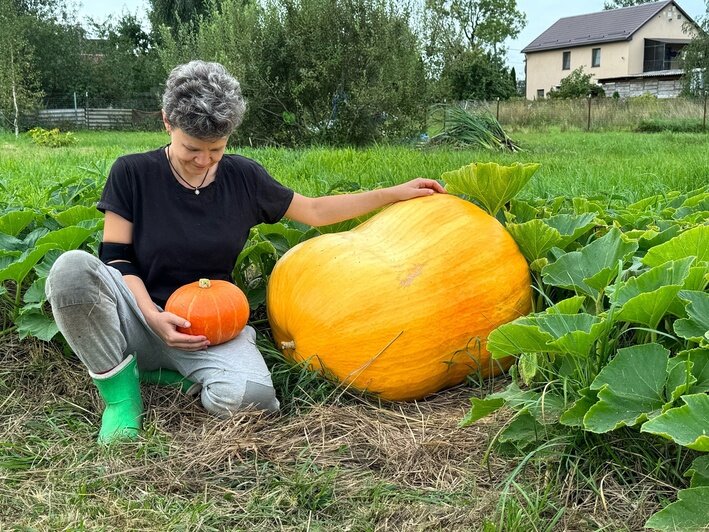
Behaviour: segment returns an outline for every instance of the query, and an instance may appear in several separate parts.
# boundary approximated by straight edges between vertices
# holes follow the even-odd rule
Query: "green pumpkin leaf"
[[[571,314],[545,313],[520,318],[499,327],[492,331],[488,337],[487,348],[492,354],[494,358],[501,358],[506,356],[532,352],[542,352],[561,353],[582,356],[587,356],[590,352],[592,345],[606,331],[606,323],[601,318],[587,314]]]
[[[28,304],[33,304],[31,303],[40,304],[46,301],[45,287],[46,281],[46,277],[42,277],[36,279],[32,284],[25,292],[23,296],[23,301]]]
[[[588,411],[583,420],[585,429],[595,433],[604,433],[625,426],[633,426],[648,419],[654,413],[660,412],[665,402],[663,391],[667,377],[669,351],[658,344],[643,344],[617,350],[616,355],[599,373],[592,383],[589,389],[598,391],[598,401]]]
[[[537,219],[519,224],[507,224],[506,228],[516,242],[519,247],[521,252],[530,263],[545,256],[552,248],[559,245],[562,241],[562,235],[555,229],[546,224],[543,220]]]
[[[24,251],[27,247],[22,240],[8,234],[4,233],[0,233],[0,250],[5,251]]]
[[[546,352],[549,344],[554,341],[554,337],[550,334],[541,330],[534,319],[530,316],[520,318],[496,328],[488,335],[487,348],[494,358],[502,358],[511,355],[518,355],[527,352]]]
[[[693,256],[697,258],[696,264],[709,261],[709,225],[701,225],[686,231],[666,242],[650,249],[642,259],[643,263],[651,267],[656,266],[668,261],[681,259]]]
[[[520,224],[524,222],[532,220],[536,218],[540,211],[540,209],[525,201],[515,199],[510,200],[510,207],[509,214],[512,215],[512,220]]]
[[[489,399],[491,398],[479,399],[474,397],[470,399],[471,403],[471,408],[463,419],[459,422],[459,426],[464,427],[468,426],[496,411],[504,405],[505,401],[501,398]]]
[[[697,378],[693,373],[693,369],[694,363],[686,358],[673,357],[668,361],[668,375],[666,383],[666,397],[669,406],[681,396],[688,393],[691,388],[697,383]]]
[[[559,421],[562,425],[581,428],[583,427],[583,421],[584,417],[590,408],[599,400],[596,392],[588,388],[584,388],[579,391],[580,397],[574,402],[572,406],[565,411],[561,416]]]
[[[607,332],[607,323],[601,318],[587,314],[564,315],[560,314],[552,314],[539,319],[539,323],[543,330],[550,332],[557,339],[549,343],[548,351],[557,352],[585,357],[590,353],[593,346],[597,339]]]
[[[676,320],[673,325],[674,330],[677,335],[688,340],[699,343],[709,341],[709,293],[701,291],[687,291],[683,290],[679,292],[679,297],[689,302],[686,308],[688,317],[684,319]]]
[[[54,248],[66,251],[79,249],[85,240],[94,234],[94,230],[77,226],[72,226],[49,232],[37,240],[35,245],[40,246],[46,244],[52,244]]]
[[[57,213],[52,216],[58,223],[64,227],[67,227],[77,225],[81,222],[89,220],[101,219],[104,215],[94,207],[90,207],[83,205],[77,205]]]
[[[709,392],[709,348],[697,348],[678,353],[675,359],[680,360],[686,360],[691,362],[691,372],[695,379],[694,383],[686,394],[694,394],[698,393]]]
[[[709,395],[702,393],[701,394],[685,395],[681,397],[685,404],[680,407],[672,408],[643,424],[640,432],[647,432],[658,435],[671,440],[680,445],[698,451],[709,452]]]
[[[639,243],[640,249],[646,251],[651,248],[667,242],[676,236],[682,231],[679,225],[672,225],[667,228],[659,232],[655,231],[648,231],[639,237]]]
[[[564,249],[570,244],[591,230],[595,225],[596,216],[593,212],[580,215],[560,214],[545,219],[544,222],[559,232],[562,237],[562,239],[558,247]]]
[[[619,320],[643,324],[654,329],[665,315],[681,289],[695,257],[688,257],[681,260],[669,261],[651,269],[637,277],[631,278],[624,283],[620,284],[610,297],[611,304],[621,307],[615,317]]]
[[[15,211],[12,211],[0,216],[0,233],[4,233],[15,237],[35,219],[36,215],[34,211],[28,210],[19,210]]]
[[[54,320],[38,311],[34,310],[33,311],[21,313],[16,322],[17,326],[17,330],[21,339],[31,336],[44,341],[50,341],[59,331],[59,330]]]
[[[11,264],[0,271],[0,281],[11,280],[15,281],[19,286],[39,260],[49,251],[54,248],[54,244],[44,244],[22,254],[19,258],[14,260]]]
[[[628,204],[626,207],[627,210],[638,213],[644,213],[652,208],[650,207],[655,207],[661,203],[665,198],[661,195],[653,195],[641,199],[633,203]]]
[[[689,274],[683,285],[683,290],[693,290],[702,291],[706,289],[709,282],[709,263],[704,263],[706,264],[691,267]]]
[[[562,300],[556,303],[552,306],[546,309],[544,313],[551,314],[577,314],[586,300],[586,296],[573,296],[573,297]]]
[[[507,426],[499,435],[498,440],[501,443],[520,443],[524,446],[537,440],[546,433],[544,426],[537,421],[528,411],[522,410]]]
[[[256,262],[263,256],[271,256],[275,257],[277,253],[276,249],[271,241],[262,241],[243,248],[237,259],[237,267],[244,263],[247,259],[252,262]]]
[[[581,197],[573,197],[572,200],[573,211],[578,214],[589,213],[594,213],[598,215],[602,215],[606,213],[606,208],[597,201],[592,201],[587,198]]]
[[[625,263],[630,256],[636,251],[638,246],[636,242],[625,242],[620,231],[613,226],[607,234],[587,245],[580,250],[564,254],[558,260],[542,269],[543,281],[547,284],[582,292],[595,299],[599,296],[599,291],[609,284],[618,272],[618,262]]]
[[[47,277],[51,268],[54,263],[63,252],[58,249],[52,249],[46,253],[44,257],[34,268],[36,273],[38,277]]]
[[[546,258],[540,258],[530,263],[530,270],[534,271],[535,272],[541,272],[545,266],[549,264],[549,260]]]
[[[277,248],[279,247],[275,244],[279,236],[280,240],[286,242],[282,249],[278,249],[281,254],[298,244],[302,240],[303,234],[308,231],[303,231],[289,227],[280,222],[275,224],[261,224],[254,229],[256,235],[260,236],[272,242]]]
[[[518,365],[520,376],[526,385],[530,384],[536,375],[539,367],[538,357],[538,353],[522,353],[519,358]]]
[[[493,217],[509,201],[517,195],[531,178],[541,165],[537,164],[526,164],[518,163],[508,166],[491,163],[473,163],[457,170],[443,173],[441,177],[450,193],[467,196],[478,201]]]
[[[709,487],[709,455],[704,455],[695,459],[690,467],[685,474],[686,477],[691,477],[691,482],[690,487],[694,488],[695,487],[705,486]]]

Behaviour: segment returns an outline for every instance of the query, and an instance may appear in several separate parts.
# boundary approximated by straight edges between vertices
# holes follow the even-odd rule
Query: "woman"
[[[261,223],[274,223],[284,217],[314,226],[326,225],[358,216],[390,203],[444,191],[436,181],[419,178],[398,186],[355,194],[311,198],[303,196],[276,182],[259,164],[242,156],[224,154],[228,138],[244,117],[245,105],[238,82],[219,64],[195,61],[176,67],[169,75],[163,97],[163,120],[171,141],[167,146],[153,151],[119,157],[113,165],[97,208],[106,214],[99,259],[83,251],[66,252],[53,264],[45,288],[57,323],[68,344],[86,366],[106,405],[98,440],[105,443],[138,437],[143,412],[139,381],[178,384],[188,393],[200,393],[203,407],[222,418],[247,407],[276,412],[279,407],[268,369],[255,344],[255,330],[248,325],[235,340],[212,347],[204,336],[181,334],[176,327],[190,327],[184,318],[161,310],[170,294],[179,287],[203,277],[228,280],[252,226]]]

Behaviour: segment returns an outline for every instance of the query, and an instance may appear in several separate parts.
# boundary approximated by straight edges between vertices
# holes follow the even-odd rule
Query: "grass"
[[[105,449],[94,444],[102,405],[82,366],[60,346],[4,335],[0,340],[0,530],[341,530],[364,531],[474,530],[497,531],[569,530],[640,530],[645,519],[665,500],[671,500],[687,463],[678,463],[670,445],[633,432],[631,445],[615,436],[575,442],[576,454],[560,457],[540,448],[523,461],[518,454],[485,453],[492,439],[506,421],[505,412],[464,429],[457,424],[469,407],[469,399],[505,385],[505,379],[477,384],[472,382],[419,402],[390,404],[345,392],[304,370],[289,366],[269,342],[268,330],[262,329],[258,342],[269,363],[283,410],[279,416],[248,413],[226,420],[213,419],[195,402],[170,389],[143,386],[146,409],[145,434],[140,441]],[[516,154],[380,146],[362,150],[317,148],[309,150],[238,150],[260,161],[280,180],[306,194],[323,194],[338,183],[367,188],[401,182],[418,175],[433,177],[474,161],[541,162],[543,167],[522,195],[532,196],[620,194],[631,200],[656,192],[693,189],[706,182],[709,155],[707,135],[519,131],[512,136],[525,150]],[[53,149],[36,147],[27,139],[0,135],[0,180],[5,200],[42,208],[41,198],[50,185],[79,176],[101,178],[118,155],[158,147],[168,139],[160,133],[79,133],[77,146]]]
[[[538,162],[543,165],[522,193],[520,197],[546,197],[560,195],[600,195],[618,194],[632,201],[648,195],[675,190],[690,190],[706,183],[709,164],[709,136],[702,134],[670,133],[641,134],[624,132],[605,133],[517,131],[512,137],[525,150],[514,154],[482,151],[381,146],[364,149],[336,149],[318,148],[303,150],[243,148],[236,151],[259,161],[280,181],[306,195],[324,195],[337,183],[351,183],[364,188],[390,185],[419,176],[438,178],[441,173],[475,162],[494,161],[505,164],[517,162]],[[64,148],[38,148],[26,137],[17,141],[10,135],[0,135],[0,183],[7,188],[7,197],[16,197],[19,202],[32,205],[41,197],[47,184],[83,175],[90,176],[105,175],[116,157],[125,153],[153,149],[168,142],[167,136],[160,133],[79,132],[77,145]]]

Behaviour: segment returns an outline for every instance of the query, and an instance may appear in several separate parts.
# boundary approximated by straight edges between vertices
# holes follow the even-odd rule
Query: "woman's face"
[[[223,156],[228,141],[228,137],[206,140],[190,136],[180,129],[166,124],[168,132],[171,136],[171,142],[169,152],[173,165],[178,165],[178,168],[190,177],[196,177],[205,175],[209,168],[217,164]]]

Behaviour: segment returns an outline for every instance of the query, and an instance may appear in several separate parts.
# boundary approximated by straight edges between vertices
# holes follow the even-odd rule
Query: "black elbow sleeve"
[[[132,244],[101,242],[99,245],[99,257],[101,261],[107,265],[117,269],[124,275],[131,275],[140,276],[139,271],[136,265],[136,259],[133,246]]]

